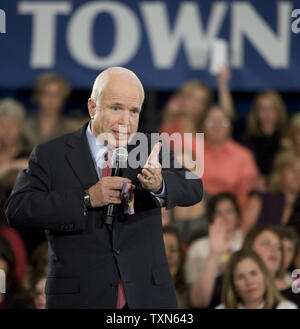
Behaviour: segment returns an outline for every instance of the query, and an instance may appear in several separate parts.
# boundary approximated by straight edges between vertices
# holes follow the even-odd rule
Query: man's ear
[[[91,118],[94,118],[96,111],[96,102],[91,98],[89,98],[88,101],[88,108],[89,114]]]

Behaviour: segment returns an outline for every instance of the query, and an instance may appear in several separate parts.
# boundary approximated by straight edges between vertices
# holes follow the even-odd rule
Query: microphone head
[[[126,148],[124,147],[118,147],[113,150],[112,157],[113,163],[117,164],[121,167],[126,166],[128,157],[128,152]]]

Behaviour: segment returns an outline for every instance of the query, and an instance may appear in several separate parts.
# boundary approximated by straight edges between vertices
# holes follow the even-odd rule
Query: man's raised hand
[[[159,142],[154,145],[153,149],[148,158],[145,165],[140,174],[136,175],[141,184],[144,189],[157,193],[161,191],[163,185],[162,170],[161,164],[159,162],[159,154],[163,143]]]

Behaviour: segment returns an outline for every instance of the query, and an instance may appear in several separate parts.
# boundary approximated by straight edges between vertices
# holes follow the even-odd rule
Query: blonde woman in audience
[[[284,257],[282,241],[277,228],[272,226],[267,226],[265,227],[257,227],[250,232],[248,234],[245,238],[242,248],[248,252],[256,252],[262,259],[270,275],[273,279],[278,290],[284,298],[293,302],[299,307],[300,305],[300,295],[294,294],[289,284],[283,279],[284,269]],[[200,274],[192,287],[191,294],[191,302],[193,307],[210,308],[215,307],[221,303],[221,290],[223,282],[223,276],[214,276],[214,280],[211,279],[211,275],[216,272],[211,271],[216,267],[216,263],[211,260],[206,264],[206,271]],[[219,237],[214,239],[216,244],[220,246],[224,249],[225,244],[223,239]],[[203,275],[207,272],[210,274],[205,277]]]
[[[295,201],[300,191],[300,154],[292,150],[281,151],[276,158],[274,169],[271,176],[267,192],[256,191],[250,197],[244,210],[243,216],[242,229],[245,234],[257,225],[286,225],[289,221]]]
[[[249,251],[241,250],[232,255],[225,272],[224,277],[222,291],[222,304],[216,307],[218,309],[297,309],[298,307],[293,303],[283,298],[280,294],[264,263],[256,253]]]
[[[276,155],[280,148],[281,139],[285,135],[287,126],[287,112],[282,97],[275,91],[271,90],[267,90],[257,94],[254,99],[249,115],[247,123],[247,129],[246,133],[242,138],[241,142],[253,152],[261,175],[260,178],[260,187],[263,191],[266,187],[268,174],[269,175],[273,168],[273,162]]]
[[[195,134],[199,131],[199,127],[202,115],[206,108],[210,106],[212,102],[213,96],[212,91],[203,83],[197,80],[192,80],[183,85],[178,92],[174,96],[177,103],[175,114],[173,109],[173,115],[166,115],[159,131],[167,133],[170,135],[175,132],[184,133],[191,133]],[[170,105],[169,103],[166,109],[170,112]]]
[[[8,171],[14,168],[21,170],[27,168],[27,160],[30,150],[23,134],[23,126],[25,118],[25,107],[19,102],[10,98],[0,100],[0,178],[4,176]]]
[[[283,138],[282,143],[283,148],[291,149],[296,151],[300,153],[300,113],[295,113],[292,117],[289,123],[289,126],[287,136]]]
[[[56,73],[48,72],[49,73],[44,73],[39,76],[35,84],[33,94],[33,101],[38,105],[38,113],[27,120],[25,127],[25,134],[32,148],[37,144],[66,133],[72,132],[78,128],[78,123],[75,121],[68,118],[62,114],[64,104],[70,93],[71,89],[70,85],[63,77]]]
[[[220,301],[213,299],[219,289],[220,278],[232,253],[240,249],[243,242],[243,237],[239,228],[240,220],[240,209],[234,197],[227,193],[222,193],[211,198],[208,203],[207,208],[207,218],[209,222],[209,237],[199,239],[192,243],[188,249],[185,267],[186,280],[190,287],[190,302],[193,307],[202,308],[206,308],[212,306],[216,306]]]
[[[284,254],[283,245],[281,237],[277,228],[273,226],[261,226],[255,228],[250,232],[247,235],[244,242],[243,247],[246,251],[253,251],[257,253],[261,258],[265,264],[270,276],[274,279],[276,287],[285,298],[295,303],[299,308],[300,304],[300,294],[294,294],[291,288],[291,285],[284,280],[285,269],[284,268]]]
[[[213,104],[213,91],[205,84],[198,80],[190,80],[181,87],[177,93],[172,96],[165,109],[163,120],[160,130],[160,132],[165,132],[171,135],[173,132],[186,133],[195,133],[199,132],[202,116],[205,111]],[[218,102],[226,114],[227,115],[232,118],[235,114],[234,106],[229,87],[229,81],[231,77],[230,71],[225,66],[220,72],[217,77]]]

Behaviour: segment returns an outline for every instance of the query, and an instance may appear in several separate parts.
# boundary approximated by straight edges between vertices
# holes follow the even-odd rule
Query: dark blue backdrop
[[[68,41],[68,31],[71,27],[70,22],[87,6],[96,2],[79,0],[67,1],[32,1],[35,5],[43,3],[55,5],[64,4],[67,8],[66,13],[55,16],[54,25],[54,32],[53,63],[49,65],[32,65],[31,60],[33,49],[33,35],[39,27],[39,33],[49,33],[49,26],[41,25],[34,24],[34,15],[22,13],[21,7],[28,5],[29,1],[1,0],[0,7],[6,14],[6,34],[0,34],[0,88],[30,88],[38,74],[43,71],[54,70],[64,75],[76,89],[90,89],[95,76],[107,66],[92,67],[79,62],[70,49]],[[291,28],[293,21],[296,26],[300,26],[296,21],[297,17],[291,17],[292,10],[300,7],[300,1],[277,1],[273,0],[265,1],[258,0],[236,1],[222,1],[226,6],[225,16],[221,19],[220,28],[216,36],[225,39],[228,43],[232,54],[232,29],[237,23],[238,17],[234,17],[234,9],[237,4],[244,3],[256,13],[269,31],[279,40],[280,22],[287,25],[288,32],[282,36],[288,56],[285,65],[271,66],[251,39],[243,35],[243,65],[239,68],[232,67],[233,76],[231,86],[233,90],[239,90],[252,91],[265,88],[274,88],[287,91],[298,91],[300,84],[300,34],[293,33]],[[188,79],[199,78],[215,88],[215,78],[208,72],[209,60],[202,68],[192,67],[185,47],[182,42],[175,53],[174,62],[167,68],[158,67],[155,62],[154,50],[150,40],[150,33],[142,13],[142,4],[166,6],[166,23],[170,28],[170,34],[174,32],[174,28],[178,22],[179,13],[182,8],[190,3],[195,6],[199,20],[199,25],[203,25],[204,35],[212,20],[211,13],[213,9],[221,1],[196,1],[188,2],[173,0],[161,2],[157,1],[97,1],[110,7],[113,2],[117,7],[124,8],[132,16],[139,30],[140,38],[137,42],[135,51],[123,62],[113,64],[125,66],[135,71],[147,89],[171,90],[176,88]],[[96,17],[90,33],[93,55],[108,59],[118,41],[116,21],[110,13],[104,11]],[[290,11],[285,14],[286,20],[281,20],[279,7],[283,5],[290,6]],[[154,25],[162,23],[157,17],[153,16]],[[264,47],[271,47],[272,43],[266,38]],[[47,48],[40,42],[38,46],[47,53]],[[195,41],[195,52],[202,48]],[[185,20],[184,25],[188,28],[189,20]],[[165,32],[164,26],[159,26],[160,31]],[[167,46],[161,44],[162,51]],[[86,49],[83,42],[82,50]]]

